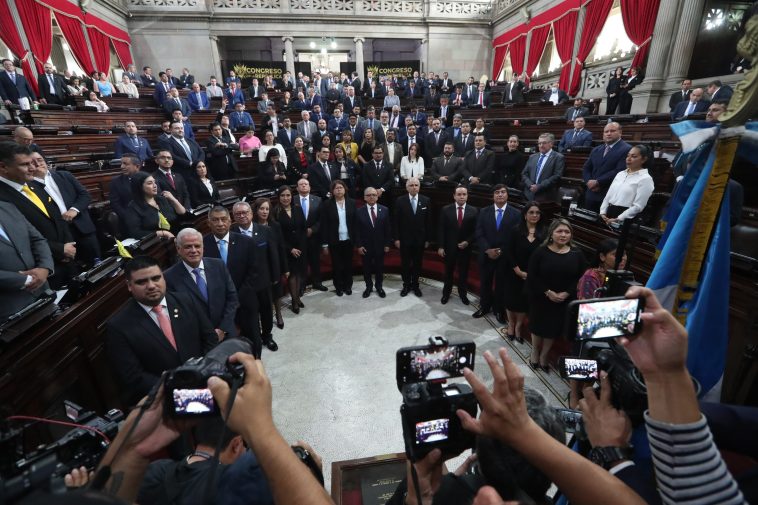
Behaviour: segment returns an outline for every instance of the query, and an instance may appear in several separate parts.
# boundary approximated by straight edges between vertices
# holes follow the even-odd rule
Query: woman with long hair
[[[368,127],[363,134],[363,139],[360,146],[359,151],[358,159],[361,165],[362,166],[369,161],[373,160],[372,154],[375,146],[377,145],[375,140],[374,131]]]
[[[527,272],[527,284],[529,296],[529,323],[532,335],[532,346],[530,365],[536,369],[542,369],[549,374],[549,352],[555,339],[559,338],[564,334],[566,309],[569,302],[576,298],[577,282],[585,270],[587,262],[582,251],[572,244],[573,229],[570,223],[561,217],[552,222],[547,232],[545,241],[531,256]]]
[[[277,189],[278,204],[274,207],[273,216],[281,227],[284,247],[287,252],[287,263],[289,267],[289,273],[287,281],[291,297],[291,309],[296,315],[304,305],[300,299],[300,278],[305,278],[307,273],[307,266],[305,254],[307,238],[305,217],[302,210],[293,198],[292,191],[289,186],[283,185]]]
[[[616,174],[601,204],[600,211],[600,217],[608,224],[633,218],[643,211],[654,189],[654,182],[645,166],[648,161],[652,159],[652,152],[647,146],[639,144],[632,147],[626,157],[626,169]]]
[[[627,81],[623,67],[619,66],[614,71],[608,82],[606,89],[607,96],[606,115],[613,115],[615,114],[620,102],[620,98]]]
[[[507,145],[507,149],[499,159],[500,171],[504,180],[496,182],[503,182],[506,186],[520,189],[522,173],[528,158],[519,148],[519,137],[516,135],[512,135],[508,138]]]
[[[270,149],[266,156],[266,162],[259,169],[262,188],[269,189],[274,189],[281,185],[286,183],[287,179],[287,171],[285,165],[280,159],[280,152],[276,149]]]
[[[189,177],[187,183],[192,207],[195,208],[205,204],[212,204],[220,200],[219,191],[214,179],[208,173],[207,167],[205,162],[201,160],[195,164],[195,172],[198,177]]]
[[[335,145],[334,154],[334,162],[338,169],[339,173],[339,179],[346,183],[348,190],[348,195],[353,194],[356,188],[357,180],[357,168],[353,160],[348,157],[343,144],[342,143]]]
[[[345,129],[341,135],[341,142],[339,143],[343,148],[348,158],[350,158],[354,163],[358,162],[359,149],[358,145],[354,141],[352,131],[349,129]]]
[[[313,162],[313,157],[306,149],[302,136],[296,136],[293,142],[293,147],[289,150],[287,158],[288,162],[287,167],[287,184],[296,184],[299,179],[307,178],[308,170],[309,165]]]
[[[519,343],[524,343],[522,329],[525,322],[528,310],[528,304],[525,295],[529,261],[534,252],[544,240],[545,227],[540,206],[538,202],[528,202],[522,209],[522,221],[514,227],[511,238],[507,243],[505,252],[507,263],[505,271],[505,290],[504,297],[508,323],[506,335],[510,340],[517,339]]]
[[[424,170],[424,161],[419,152],[419,144],[415,143],[408,148],[408,155],[402,157],[400,167],[400,177],[402,181],[406,181],[412,177],[416,177],[420,180],[423,180]]]
[[[592,266],[586,270],[578,282],[577,289],[577,299],[586,299],[597,298],[600,294],[598,290],[604,286],[606,274],[608,270],[615,269],[616,257],[616,253],[618,246],[618,242],[614,239],[609,238],[601,241],[596,248],[596,254]],[[619,265],[618,269],[624,269],[626,265],[626,254],[624,254]]]
[[[154,232],[162,239],[173,239],[172,227],[176,225],[179,215],[185,214],[186,210],[173,194],[168,191],[158,194],[158,186],[153,176],[145,172],[138,172],[131,177],[131,188],[133,199],[128,205],[129,212],[124,215],[126,228],[130,237],[140,239]]]

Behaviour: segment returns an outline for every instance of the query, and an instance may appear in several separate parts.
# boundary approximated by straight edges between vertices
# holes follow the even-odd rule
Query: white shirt
[[[339,223],[338,226],[338,237],[340,241],[349,240],[348,226],[347,228],[345,201],[342,202],[335,202],[337,208],[338,218]]]
[[[557,90],[553,92],[552,91],[549,100],[551,102],[555,105],[558,105],[559,103],[559,95]]]
[[[194,268],[185,262],[183,260],[182,263],[194,281],[197,283],[197,279],[195,273],[193,272]],[[204,269],[204,265],[202,259],[197,268],[199,269],[200,275],[207,284],[207,278]]]
[[[411,177],[417,177],[422,180],[424,173],[424,161],[422,157],[418,157],[415,161],[411,161],[408,156],[404,156],[401,160],[400,170],[400,174],[401,178],[405,179],[409,179]]]
[[[159,323],[157,314],[153,310],[153,306],[148,306],[138,302],[139,305],[146,311],[148,315],[155,324],[160,328],[160,323]],[[167,303],[165,296],[158,305],[161,305],[163,313],[169,316]]]
[[[246,236],[251,237],[252,237],[253,231],[253,226],[252,221],[250,225],[248,228],[244,229],[240,227],[240,233],[241,233]],[[227,239],[228,241],[228,233],[226,238],[225,236],[226,241]]]
[[[213,193],[213,187],[211,183],[210,179],[204,179],[206,180],[201,180],[201,181],[210,195],[214,194]]]
[[[615,177],[601,205],[600,214],[606,214],[609,205],[614,205],[624,207],[629,208],[618,216],[618,220],[623,220],[628,218],[632,218],[641,212],[645,207],[654,189],[654,182],[647,169],[641,169],[635,172],[630,172],[626,170],[618,173]]]
[[[268,151],[273,148],[275,148],[279,151],[280,160],[286,168],[287,164],[287,158],[285,150],[281,144],[276,143],[272,146],[262,145],[259,149],[259,162],[265,162]]]
[[[45,186],[45,190],[50,196],[56,204],[60,210],[61,214],[65,213],[68,209],[65,204],[62,194],[59,188],[53,178],[50,172],[48,171],[45,176],[44,180],[40,180]],[[78,212],[78,209],[74,209]]]

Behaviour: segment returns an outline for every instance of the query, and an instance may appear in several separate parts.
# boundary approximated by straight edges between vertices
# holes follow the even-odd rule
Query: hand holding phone
[[[588,300],[577,300],[569,304],[568,311],[569,333],[575,340],[601,340],[622,337],[626,337],[637,334],[641,328],[641,322],[640,315],[644,309],[644,298],[628,298],[618,297],[592,299]]]

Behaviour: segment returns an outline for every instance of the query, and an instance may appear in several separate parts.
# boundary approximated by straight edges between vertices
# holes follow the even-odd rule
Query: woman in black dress
[[[297,135],[293,141],[293,147],[287,151],[287,184],[296,184],[299,179],[307,176],[307,170],[309,166],[313,161],[313,156],[305,149],[303,137]]]
[[[131,238],[140,239],[154,232],[159,237],[165,239],[174,239],[172,228],[176,229],[179,215],[185,214],[186,210],[180,202],[168,191],[158,194],[158,186],[154,179],[148,172],[137,172],[131,178],[131,189],[133,198],[128,207],[129,212],[124,215],[125,223],[128,234]]]
[[[304,306],[300,299],[300,278],[306,278],[306,270],[307,266],[305,254],[306,244],[306,226],[305,217],[299,205],[293,203],[292,192],[289,186],[281,186],[277,191],[278,203],[274,209],[273,216],[281,227],[284,247],[287,252],[287,263],[289,267],[288,285],[291,297],[291,310],[297,314]]]
[[[346,183],[348,188],[348,195],[350,196],[354,195],[357,182],[357,168],[355,163],[346,153],[344,144],[340,143],[334,147],[334,162],[338,169],[339,173],[339,179]]]
[[[269,150],[266,154],[266,161],[259,169],[261,184],[261,189],[268,189],[272,190],[287,182],[287,171],[285,166],[280,160],[280,154],[277,148]]]
[[[569,221],[559,218],[552,222],[546,235],[546,240],[531,256],[528,268],[527,285],[529,296],[529,324],[532,335],[532,350],[529,364],[536,369],[542,368],[545,372],[549,372],[548,356],[554,340],[564,334],[566,309],[569,302],[576,298],[577,282],[587,267],[587,261],[582,251],[573,245],[572,240],[573,231]]]
[[[528,310],[528,304],[525,295],[525,286],[529,261],[532,254],[544,240],[545,228],[540,207],[537,202],[529,202],[522,209],[522,220],[513,230],[505,250],[507,263],[505,274],[505,305],[507,313],[508,325],[506,336],[511,340],[517,339],[519,343],[523,343],[522,329],[525,322]]]
[[[204,161],[198,161],[195,166],[195,170],[197,177],[189,177],[187,183],[191,204],[193,209],[205,204],[212,204],[220,200],[219,191],[214,179],[208,175],[207,167]]]
[[[358,159],[361,167],[369,161],[373,160],[373,156],[372,156],[374,148],[377,144],[375,140],[374,131],[368,127],[364,132],[363,139],[360,146],[359,151]]]
[[[618,66],[615,70],[608,83],[606,90],[608,98],[605,115],[614,115],[619,105],[620,97],[624,86],[626,85],[627,79],[623,72],[624,71],[623,67]]]
[[[503,178],[503,182],[507,187],[521,189],[521,185],[522,172],[528,158],[519,148],[519,138],[515,135],[511,135],[507,142],[508,150],[504,153],[500,159],[500,168]]]
[[[627,80],[627,81],[623,86],[619,98],[619,114],[630,114],[633,100],[633,98],[630,92],[643,81],[643,76],[641,75],[639,67],[630,67],[630,75]]]
[[[276,326],[283,330],[284,324],[281,312],[281,304],[280,300],[283,295],[281,284],[282,275],[288,275],[287,257],[284,247],[284,243],[280,225],[271,218],[271,204],[269,198],[257,198],[251,206],[254,221],[259,225],[266,226],[270,229],[268,248],[270,256],[268,260],[270,267],[269,277],[270,289],[263,293],[258,295],[259,303],[259,312],[261,316],[261,331],[264,342],[271,338],[272,322],[270,315],[273,301],[276,317]]]

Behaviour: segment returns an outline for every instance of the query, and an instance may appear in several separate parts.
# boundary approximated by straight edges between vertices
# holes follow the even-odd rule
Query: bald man
[[[14,140],[17,144],[25,146],[32,151],[41,154],[44,158],[44,153],[40,147],[34,142],[34,136],[31,130],[27,127],[19,126],[14,130],[13,137]]]

